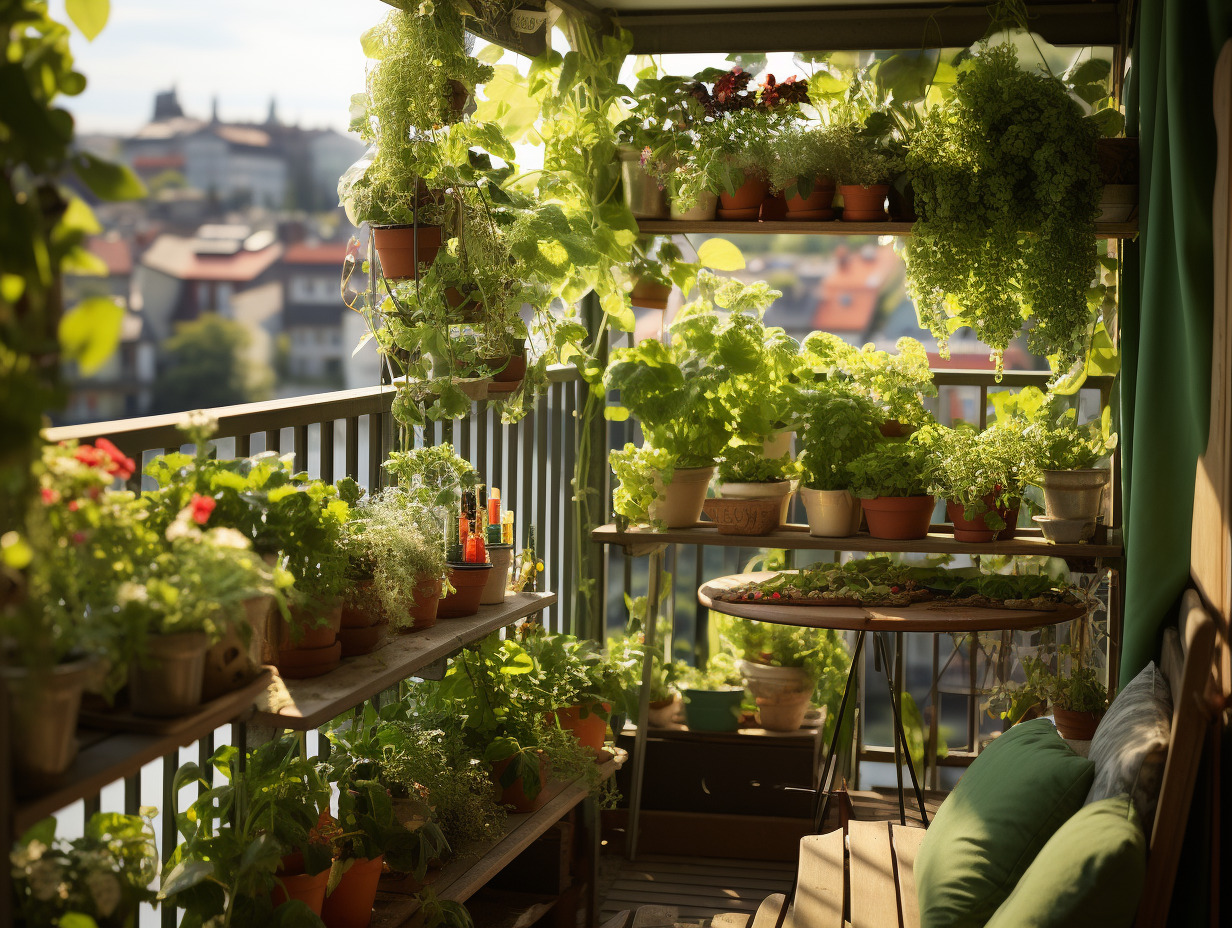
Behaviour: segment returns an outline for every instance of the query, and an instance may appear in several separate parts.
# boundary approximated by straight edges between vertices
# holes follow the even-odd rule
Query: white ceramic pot
[[[794,731],[800,727],[809,708],[814,687],[814,681],[803,668],[772,666],[742,659],[738,664],[747,688],[758,706],[760,722],[763,728],[775,731]]]
[[[655,477],[655,486],[661,495],[650,507],[650,518],[664,521],[668,528],[691,528],[699,522],[707,490],[715,470],[714,466],[695,468],[675,468],[670,481],[665,486],[659,477]]]
[[[675,198],[669,197],[670,219],[680,221],[711,221],[715,219],[718,202],[718,195],[704,190],[699,196],[696,204],[688,209],[678,209]]]
[[[800,492],[806,511],[810,534],[816,537],[849,537],[858,533],[862,511],[861,501],[846,490],[830,491],[801,487]]]
[[[781,499],[780,525],[785,524],[792,495],[792,485],[790,481],[786,480],[768,483],[718,483],[715,488],[718,495],[725,498],[744,499]]]
[[[1110,478],[1110,472],[1107,468],[1072,470],[1044,470],[1040,483],[1043,491],[1047,515],[1057,520],[1080,520],[1093,523],[1097,521],[1101,511],[1104,489]]]
[[[781,458],[785,455],[791,455],[793,451],[794,430],[786,430],[775,433],[772,438],[763,441],[763,457],[770,460],[775,460]]]

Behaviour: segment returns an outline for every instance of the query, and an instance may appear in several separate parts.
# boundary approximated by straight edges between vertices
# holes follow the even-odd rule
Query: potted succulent
[[[158,894],[149,887],[159,874],[160,862],[152,820],[157,810],[145,806],[137,816],[98,812],[88,817],[81,837],[70,839],[56,836],[56,819],[45,818],[23,835],[10,852],[14,924],[21,926],[81,925],[91,928],[131,928],[137,923],[140,907],[154,902]]]
[[[795,123],[783,128],[774,139],[772,160],[768,168],[771,189],[785,197],[786,219],[796,221],[822,221],[834,219],[835,215],[832,205],[836,187],[837,165],[833,141],[834,131],[827,127]]]
[[[686,724],[691,731],[729,732],[738,730],[742,716],[741,709],[745,695],[742,676],[730,654],[713,654],[704,668],[679,664],[676,677],[683,699]]]
[[[719,525],[719,531],[738,534],[762,534],[775,529],[785,522],[792,493],[792,478],[795,468],[789,454],[774,460],[764,458],[761,446],[734,445],[727,447],[718,469],[717,498],[705,500],[704,512]]]
[[[69,768],[75,757],[77,719],[83,691],[106,674],[106,660],[122,665],[121,630],[114,621],[115,591],[123,581],[158,549],[158,536],[145,525],[131,493],[115,493],[105,490],[116,478],[129,479],[136,466],[105,438],[92,445],[64,444],[44,447],[36,472],[40,492],[27,511],[25,536],[14,552],[5,551],[6,565],[14,565],[13,554],[21,554],[22,582],[17,599],[0,610],[0,646],[4,651],[0,677],[8,691],[8,719],[14,747],[13,761],[19,787],[42,786]]]
[[[724,617],[719,627],[721,637],[734,652],[742,655],[738,665],[746,687],[757,704],[760,724],[769,731],[794,731],[800,727],[814,698],[827,706],[841,693],[850,659],[840,633],[830,630],[808,628]]]
[[[216,749],[205,770],[191,762],[178,769],[172,786],[177,795],[186,785],[199,784],[203,787],[189,814],[180,816],[182,841],[169,858],[158,899],[171,900],[185,911],[184,925],[228,927],[234,925],[313,923],[309,917],[321,915],[333,855],[327,834],[330,789],[312,762],[300,755],[298,741],[288,738],[269,742],[241,757],[235,745]],[[213,782],[216,771],[226,781],[220,786]]]
[[[524,688],[533,698],[554,708],[548,714],[548,722],[572,733],[582,746],[598,757],[603,749],[613,704],[607,700],[609,667],[594,644],[565,634],[550,634],[539,623],[527,622],[518,627],[518,638],[535,663],[535,672],[513,681],[519,689]]]
[[[1117,434],[1111,431],[1111,410],[1105,406],[1100,418],[1084,425],[1078,425],[1076,409],[1065,410],[1050,423],[1046,421],[1027,429],[1028,438],[1038,450],[1040,471],[1036,479],[1043,490],[1046,514],[1042,520],[1046,534],[1056,531],[1056,523],[1078,525],[1078,540],[1089,540],[1100,518],[1104,492],[1110,478],[1110,468],[1098,465],[1116,448]]]
[[[929,494],[927,476],[927,450],[914,441],[914,437],[905,441],[886,441],[848,464],[851,492],[861,500],[871,537],[898,540],[920,539],[927,536],[935,503],[934,497]]]
[[[850,464],[876,447],[879,441],[877,425],[878,411],[872,402],[842,385],[825,384],[804,398],[804,429],[800,439],[801,449],[798,464],[800,471],[800,494],[805,506],[810,534],[821,537],[847,537],[858,533],[862,515],[861,501],[851,492]]]
[[[890,184],[900,169],[899,160],[892,150],[880,140],[865,132],[862,126],[848,125],[835,128],[832,134],[839,195],[843,198],[842,221],[888,221],[885,203],[890,191]]]
[[[1034,476],[1036,451],[1030,438],[1017,423],[999,421],[982,432],[963,422],[950,429],[939,425],[927,427],[916,436],[931,450],[927,470],[931,493],[947,500],[947,516],[953,524],[955,540],[966,542],[986,542],[1013,537],[1026,485]]]

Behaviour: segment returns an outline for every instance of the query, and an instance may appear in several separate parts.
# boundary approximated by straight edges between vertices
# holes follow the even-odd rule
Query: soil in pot
[[[760,221],[784,221],[787,217],[786,196],[781,192],[776,194],[768,194],[763,201],[759,215]]]
[[[802,197],[798,194],[785,198],[786,220],[795,221],[825,221],[834,219],[836,214],[832,207],[836,186],[832,180],[824,178],[815,179],[813,188],[808,197]]]
[[[912,540],[925,538],[929,531],[935,500],[932,496],[914,496],[910,497],[880,497],[862,500],[862,507],[871,537],[892,540]]]
[[[713,221],[716,217],[716,212],[719,202],[718,196],[710,191],[704,191],[699,194],[696,204],[688,209],[679,209],[676,199],[671,199],[669,204],[670,218],[679,221]]]
[[[1098,726],[1104,713],[1078,712],[1053,707],[1053,714],[1056,726],[1063,738],[1072,741],[1091,741]]]
[[[725,191],[719,192],[719,205],[716,214],[719,219],[756,221],[759,217],[762,204],[767,195],[769,187],[768,180],[756,177],[750,177],[730,195]]]
[[[635,306],[654,309],[665,310],[667,306],[673,287],[669,284],[663,284],[646,277],[639,277],[631,290],[631,303]]]
[[[607,718],[611,713],[611,704],[606,702],[601,704],[602,712],[594,711],[600,707],[589,707],[583,715],[583,706],[574,706],[555,710],[555,717],[562,728],[573,733],[578,739],[579,743],[596,755],[603,750],[608,724]]]
[[[203,632],[186,632],[168,635],[149,635],[146,640],[146,654],[130,664],[128,686],[130,706],[135,714],[154,717],[175,717],[187,714],[200,705],[202,697],[205,655],[210,646],[209,637]]]
[[[302,854],[293,854],[284,857],[282,867],[275,875],[281,884],[275,886],[271,893],[271,900],[275,908],[292,899],[302,900],[313,913],[319,916],[322,911],[330,872],[328,867],[319,873],[309,875],[304,871]]]
[[[431,264],[442,246],[442,229],[438,226],[389,225],[373,227],[374,241],[383,275],[389,279],[418,279],[419,264]]]
[[[675,468],[670,481],[663,486],[661,498],[652,503],[650,509],[651,517],[664,521],[668,528],[682,528],[695,526],[699,521],[707,489],[715,471],[715,466],[696,468]],[[661,481],[656,476],[656,485]]]
[[[373,906],[383,865],[383,855],[375,858],[361,858],[352,860],[340,879],[333,892],[326,895],[321,912],[322,918],[328,928],[367,928],[371,921]]]
[[[500,794],[498,802],[502,805],[510,808],[514,813],[528,813],[536,811],[546,803],[548,796],[547,786],[549,777],[545,762],[540,754],[538,772],[541,784],[539,789],[533,798],[528,797],[521,777],[515,780],[507,787],[501,785],[501,779],[513,759],[509,758],[492,763],[493,779]]]
[[[429,628],[435,625],[437,620],[443,582],[441,577],[419,577],[413,589],[413,601],[407,605],[408,615],[412,621],[409,627],[403,626],[400,631],[417,631]]]
[[[479,609],[483,592],[492,568],[492,564],[458,564],[450,563],[449,568],[449,584],[455,588],[455,592],[449,594],[439,601],[437,616],[442,619],[464,617],[476,614]]]
[[[854,185],[839,185],[838,192],[843,196],[844,204],[842,219],[846,221],[886,221],[889,217],[885,210],[885,203],[889,190],[888,183],[868,186]]]
[[[721,690],[700,690],[688,689],[684,690],[686,724],[690,730],[701,731],[730,732],[738,730],[740,718],[740,708],[744,698],[744,688],[733,688]]]
[[[12,749],[12,762],[18,783],[24,789],[44,788],[72,765],[77,753],[76,731],[83,690],[101,662],[91,657],[64,662],[46,671],[32,671],[23,667],[8,665],[0,667],[0,679],[8,690],[8,720]]]
[[[1020,503],[1010,507],[992,505],[995,496],[984,497],[984,504],[987,510],[993,510],[1005,522],[1006,528],[1001,530],[990,528],[985,519],[985,513],[976,513],[972,519],[967,519],[964,514],[965,510],[963,505],[954,501],[947,501],[946,508],[948,519],[953,523],[953,533],[956,541],[967,543],[985,543],[997,540],[1009,540],[1014,535],[1020,509]]]
[[[861,501],[846,490],[826,491],[804,487],[799,490],[806,512],[810,535],[817,537],[848,537],[857,534],[862,516]]]

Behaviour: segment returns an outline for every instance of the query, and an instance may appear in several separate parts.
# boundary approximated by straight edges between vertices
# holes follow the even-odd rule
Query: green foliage
[[[989,528],[998,530],[1005,527],[1004,520],[994,511],[997,506],[1012,507],[1022,500],[1026,485],[1037,477],[1037,447],[1024,429],[1013,423],[998,422],[982,432],[962,422],[953,428],[936,425],[927,427],[912,438],[931,450],[926,463],[930,494],[961,504],[967,519],[982,515]],[[986,497],[993,497],[992,509],[986,501]]]
[[[819,490],[847,490],[851,483],[849,464],[873,450],[881,440],[878,424],[882,415],[873,402],[849,389],[846,384],[831,384],[827,382],[804,396],[804,428],[796,433],[802,486]]]
[[[1080,651],[1070,646],[1063,646],[1047,649],[1036,656],[1023,658],[1022,663],[1026,677],[1022,684],[1009,683],[996,689],[989,700],[990,710],[999,711],[1000,717],[1014,723],[1020,720],[1027,710],[1037,705],[1077,712],[1103,713],[1107,707],[1108,693],[1096,668],[1087,663]]]
[[[830,134],[831,157],[838,183],[842,185],[870,186],[889,183],[902,169],[902,158],[883,142],[874,138],[860,126],[854,125],[837,126]]]
[[[952,99],[927,114],[907,157],[920,217],[905,248],[909,289],[927,326],[944,348],[951,333],[965,325],[994,350],[999,372],[1002,353],[1027,319],[1035,318],[1028,336],[1033,353],[1058,356],[1058,370],[1066,370],[1085,356],[1094,321],[1089,295],[1096,269],[1094,226],[1101,184],[1095,158],[1096,131],[1061,82],[1052,77],[1020,70],[1012,45],[982,48],[959,78]]]
[[[937,396],[926,350],[921,343],[911,337],[902,337],[895,343],[896,354],[877,349],[871,342],[858,349],[832,333],[815,331],[805,339],[802,349],[808,364],[815,372],[849,381],[852,392],[876,402],[883,418],[916,427],[935,421],[924,405],[923,398]]]
[[[928,451],[917,442],[909,440],[901,442],[886,442],[852,461],[848,466],[850,484],[848,488],[855,496],[865,499],[881,497],[903,497],[928,495],[929,487],[927,477]]]
[[[768,165],[768,178],[773,190],[784,192],[789,199],[795,196],[806,198],[812,194],[817,179],[827,179],[833,182],[838,175],[838,148],[835,143],[840,131],[834,128],[803,123],[793,123],[782,128],[773,139],[773,156]]]
[[[158,899],[173,901],[185,910],[181,924],[193,928],[214,928],[258,924],[284,926],[320,924],[302,904],[294,901],[275,908],[270,895],[282,858],[290,853],[301,852],[308,873],[318,873],[331,865],[332,849],[314,833],[329,804],[329,788],[313,764],[298,753],[298,743],[291,738],[268,742],[242,758],[234,745],[215,750],[205,770],[192,762],[178,769],[172,786],[177,795],[183,787],[198,783],[203,790],[187,811],[177,816],[177,827],[183,840],[170,856]],[[222,775],[222,785],[214,785],[215,775]]]
[[[720,483],[776,483],[790,479],[795,469],[789,455],[774,459],[766,458],[760,447],[749,445],[728,446],[719,465],[718,474]]]
[[[833,630],[800,627],[722,616],[717,620],[721,638],[729,648],[747,661],[771,666],[800,668],[805,671],[813,683],[813,699],[818,705],[828,707],[830,718],[836,714],[851,662],[841,633]]]
[[[555,708],[579,707],[587,714],[593,713],[608,717],[601,704],[608,701],[613,691],[611,669],[595,644],[570,635],[549,633],[539,624],[527,621],[518,628],[519,641],[535,663],[535,673],[514,680],[515,687],[535,702]]]
[[[625,715],[637,723],[643,668],[647,655],[644,630],[649,620],[650,602],[647,596],[632,598],[626,593],[625,604],[629,618],[624,632],[608,637],[607,646],[613,712]],[[656,624],[656,646],[650,653],[650,702],[662,702],[672,698],[676,666],[665,661],[665,649],[670,632],[670,624],[662,614],[662,608],[672,588],[670,575],[664,573],[659,580],[659,618]]]
[[[652,518],[652,508],[656,502],[662,499],[664,487],[670,481],[675,468],[675,457],[669,452],[646,445],[639,447],[627,442],[623,449],[610,451],[609,462],[618,484],[613,491],[613,508],[617,514],[634,524],[651,523],[662,528],[662,521]]]
[[[463,491],[479,486],[479,476],[470,462],[456,454],[451,443],[444,443],[437,445],[427,445],[406,451],[393,451],[381,467],[396,477],[401,488],[411,494],[419,505],[445,508],[451,516],[459,512]]]
[[[703,690],[714,691],[743,689],[743,678],[731,654],[723,651],[711,655],[705,666],[691,666],[681,661],[676,662],[675,679],[676,684],[680,690]]]
[[[169,412],[242,404],[260,399],[268,384],[268,371],[255,370],[246,355],[250,337],[242,324],[213,313],[205,313],[196,320],[177,325],[175,333],[161,345],[164,365],[160,368],[153,390],[158,411]]]
[[[149,886],[159,875],[160,863],[152,820],[157,811],[147,807],[134,816],[99,812],[88,817],[82,837],[70,840],[56,836],[56,819],[47,817],[29,830],[12,850],[9,862],[12,868],[14,913],[17,925],[58,925],[64,928],[77,924],[106,928],[125,928],[136,923],[139,906],[155,901],[156,894]]]

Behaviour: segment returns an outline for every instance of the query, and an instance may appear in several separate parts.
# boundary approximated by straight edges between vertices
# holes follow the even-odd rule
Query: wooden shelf
[[[727,220],[695,221],[638,219],[639,231],[644,234],[663,235],[690,234],[790,234],[842,236],[867,235],[906,237],[911,234],[913,223],[896,221],[873,222],[815,221],[743,221]],[[1134,219],[1126,222],[1108,222],[1096,223],[1096,237],[1112,239],[1134,237],[1138,232],[1138,221]]]
[[[265,672],[245,687],[210,702],[194,714],[166,723],[173,729],[163,733],[118,732],[81,726],[78,730],[79,751],[73,766],[53,783],[50,789],[34,795],[19,795],[13,818],[14,835],[18,836],[40,820],[120,779],[134,775],[146,764],[194,743],[221,726],[251,715],[253,702],[269,685],[271,673]]]
[[[801,550],[967,554],[1020,555],[1056,557],[1069,559],[1120,558],[1123,552],[1118,532],[1112,531],[1108,542],[1103,544],[1054,545],[1046,541],[1038,529],[1019,528],[1014,540],[983,543],[968,543],[955,540],[948,525],[934,525],[925,539],[902,541],[873,538],[866,533],[842,538],[823,538],[810,535],[807,526],[793,523],[767,535],[749,536],[720,534],[712,523],[698,523],[697,527],[656,532],[648,528],[632,528],[622,531],[611,523],[592,530],[591,539],[602,544],[627,546],[638,548],[660,544],[677,544],[753,548],[773,548]]]
[[[588,795],[588,788],[578,780],[570,784],[554,783],[548,784],[549,797],[543,806],[534,813],[508,815],[502,835],[461,855],[439,871],[429,875],[428,882],[439,898],[464,902],[481,889],[508,864]],[[419,909],[417,896],[382,890],[378,894],[371,928],[396,928],[409,922]],[[600,769],[603,780],[612,777],[627,758],[627,753],[618,749],[616,757],[603,764]]]
[[[314,729],[426,667],[490,633],[540,611],[556,602],[555,593],[531,593],[510,594],[504,604],[481,607],[476,615],[463,618],[438,620],[436,625],[424,631],[406,634],[391,633],[384,646],[368,654],[346,659],[338,668],[319,677],[302,680],[283,680],[277,676],[260,700],[254,722],[269,727],[306,731]]]

